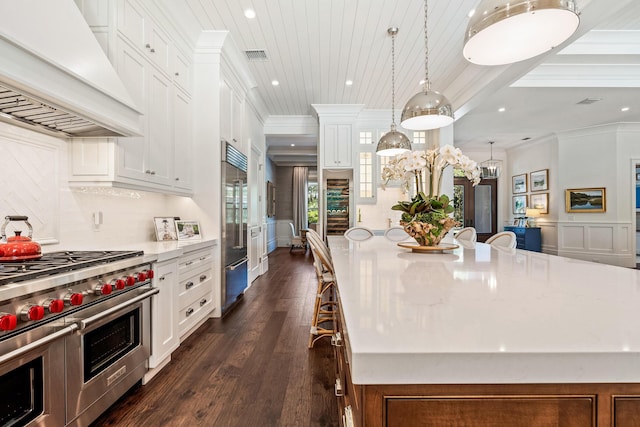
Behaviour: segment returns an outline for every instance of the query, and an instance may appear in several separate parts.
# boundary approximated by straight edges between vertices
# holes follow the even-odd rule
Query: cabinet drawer
[[[184,280],[181,280],[178,286],[178,307],[184,307],[199,297],[212,290],[212,271],[210,268],[199,273]]]
[[[179,335],[181,337],[200,321],[203,319],[214,309],[212,293],[210,290],[209,292],[193,301],[185,307],[179,310],[178,314],[179,324]]]
[[[178,267],[179,275],[181,278],[193,271],[203,266],[212,267],[213,259],[213,255],[211,249],[206,249],[202,250],[196,251],[183,255],[180,259]]]

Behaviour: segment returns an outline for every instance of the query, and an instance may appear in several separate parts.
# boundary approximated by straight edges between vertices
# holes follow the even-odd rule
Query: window
[[[426,138],[426,131],[413,131],[413,139],[412,144],[426,144],[427,139]]]
[[[373,153],[369,152],[359,152],[359,198],[372,198],[373,196],[374,185],[373,182]]]
[[[307,199],[308,207],[307,205],[308,212],[307,212],[309,224],[316,224],[318,221],[318,186],[317,182],[313,182],[309,181],[307,188]]]
[[[363,131],[359,133],[359,143],[362,145],[369,145],[373,144],[373,132],[369,131]]]

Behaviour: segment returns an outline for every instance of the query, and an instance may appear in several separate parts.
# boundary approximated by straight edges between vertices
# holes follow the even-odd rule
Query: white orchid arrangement
[[[417,193],[423,192],[423,178],[427,173],[429,177],[429,197],[439,197],[441,181],[443,171],[449,166],[462,170],[467,178],[476,186],[480,181],[480,170],[477,163],[462,153],[460,149],[447,144],[441,147],[424,151],[410,151],[399,155],[389,161],[382,171],[382,177],[386,184],[389,180],[400,181],[403,193],[409,192],[411,181],[415,181]]]
[[[462,170],[475,187],[480,181],[480,170],[476,162],[463,155],[460,149],[450,145],[446,145],[439,148],[423,151],[412,151],[398,155],[388,163],[383,170],[382,176],[386,183],[390,180],[399,180],[402,184],[403,193],[409,192],[411,180],[415,180],[416,193],[412,200],[400,201],[396,205],[392,206],[392,210],[402,211],[401,222],[407,232],[422,246],[428,246],[437,245],[440,240],[450,229],[459,224],[449,216],[454,210],[447,195],[440,195],[441,180],[443,171],[449,166]],[[423,177],[428,174],[429,191],[426,195],[423,189]]]

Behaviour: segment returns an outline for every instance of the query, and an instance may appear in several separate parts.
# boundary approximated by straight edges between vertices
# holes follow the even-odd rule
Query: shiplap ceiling
[[[461,54],[468,13],[480,0],[429,0],[429,73],[433,88],[443,92],[451,101],[456,112],[454,135],[456,146],[486,147],[489,140],[497,141],[494,148],[505,148],[518,143],[525,137],[534,139],[555,132],[614,121],[640,121],[639,71],[640,63],[640,0],[578,0],[581,16],[580,28],[570,40],[554,52],[509,66],[483,67],[468,63]],[[312,115],[311,104],[364,104],[367,109],[391,109],[391,41],[386,30],[393,25],[400,29],[396,39],[396,121],[405,102],[420,89],[419,81],[424,78],[424,2],[419,0],[156,0],[172,13],[179,14],[183,28],[195,34],[201,30],[228,30],[240,50],[264,50],[267,60],[247,62],[257,85],[257,91],[270,115]],[[289,138],[267,136],[267,143],[272,148],[293,154]],[[575,105],[584,98],[603,98],[600,102],[588,105]],[[298,146],[307,151],[315,142],[302,137]],[[256,19],[247,19],[243,13],[248,7],[256,11]],[[624,104],[631,108],[625,114],[619,110]],[[279,80],[279,86],[272,86],[272,80]],[[353,86],[344,85],[347,80],[353,80]],[[498,112],[499,107],[507,108],[503,114]]]

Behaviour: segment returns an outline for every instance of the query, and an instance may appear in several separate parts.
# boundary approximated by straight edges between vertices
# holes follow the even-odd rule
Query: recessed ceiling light
[[[419,85],[422,85],[420,86],[424,85],[425,81],[426,80],[420,80],[419,83]]]
[[[623,112],[629,111],[631,109],[628,107],[622,107],[621,110]]]
[[[293,143],[289,145],[292,147],[295,147],[295,144]]]
[[[345,83],[346,86],[351,86],[353,85],[353,81],[351,80],[347,80]]]
[[[252,9],[245,9],[244,12],[245,17],[249,19],[254,19],[256,16],[256,12]]]
[[[501,107],[497,110],[500,112],[502,112],[506,111],[505,107]]]
[[[271,84],[274,86],[278,86],[279,85],[279,81],[277,80],[272,80]]]

